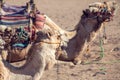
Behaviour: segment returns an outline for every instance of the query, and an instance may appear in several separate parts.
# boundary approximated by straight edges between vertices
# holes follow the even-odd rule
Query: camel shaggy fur
[[[25,64],[21,67],[15,67],[11,65],[2,58],[2,55],[0,55],[0,76],[1,80],[25,80],[29,79],[34,80],[40,80],[41,77],[43,73],[44,69],[48,69],[52,67],[56,62],[56,56],[59,60],[68,61],[73,61],[74,65],[75,64],[81,63],[83,54],[85,53],[87,47],[95,38],[98,33],[98,31],[102,28],[102,24],[107,21],[110,21],[111,17],[112,18],[115,8],[114,9],[115,5],[116,4],[110,3],[111,4],[109,12],[106,8],[106,10],[103,14],[102,10],[103,8],[98,8],[98,10],[100,11],[94,12],[94,10],[96,7],[91,7],[88,9],[84,10],[80,20],[74,31],[68,32],[70,31],[65,31],[63,30],[53,22],[50,18],[45,15],[43,16],[46,16],[46,21],[45,26],[43,29],[43,30],[37,32],[37,37],[36,39],[30,48],[28,52],[28,56]],[[90,8],[92,8],[93,9],[91,12]],[[104,5],[107,5],[103,3],[101,3]],[[95,5],[94,3],[93,5]]]

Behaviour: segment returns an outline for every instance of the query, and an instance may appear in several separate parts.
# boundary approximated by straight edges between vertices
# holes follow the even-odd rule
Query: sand
[[[116,16],[115,16],[113,21],[112,21],[107,24],[105,24],[108,41],[107,43],[103,45],[104,49],[104,56],[101,61],[97,62],[99,63],[89,64],[84,65],[82,64],[76,65],[76,66],[69,62],[59,62],[50,70],[45,71],[43,75],[41,80],[120,80],[120,41],[120,8],[117,12]],[[66,30],[70,30],[74,29],[74,27],[78,22],[79,21],[82,14],[82,10],[88,7],[88,4],[99,1],[109,1],[107,0],[35,0],[35,2],[38,8],[41,12],[41,13],[45,13],[47,15],[57,24],[62,28]],[[91,54],[95,55],[100,53],[99,37],[99,35],[93,43],[91,49]],[[7,2],[7,3],[19,5],[25,4],[28,0],[10,0],[5,2]],[[117,0],[117,2],[120,6],[120,0]]]

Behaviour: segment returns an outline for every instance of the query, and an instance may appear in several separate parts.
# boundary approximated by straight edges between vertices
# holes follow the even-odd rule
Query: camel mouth
[[[104,19],[105,20],[112,20],[114,15],[115,15],[117,7],[117,5],[115,1],[110,1],[106,2],[102,2],[104,3],[100,2],[96,2],[89,5],[89,8],[83,11],[84,15],[85,15],[90,18],[91,17],[96,17],[94,16],[99,17],[100,17]]]

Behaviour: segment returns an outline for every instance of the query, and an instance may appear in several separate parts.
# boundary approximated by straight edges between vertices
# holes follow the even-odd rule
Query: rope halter
[[[110,2],[103,2],[105,3],[97,2],[93,3],[89,5],[89,8],[84,11],[83,11],[85,16],[88,18],[98,18],[102,20],[102,22],[105,21],[107,22],[112,20],[116,9],[116,3],[112,1],[108,1]]]

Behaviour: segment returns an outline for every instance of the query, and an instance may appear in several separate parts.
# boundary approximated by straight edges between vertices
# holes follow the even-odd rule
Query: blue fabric
[[[14,44],[11,46],[16,47],[24,48],[29,44],[18,43]]]
[[[14,12],[18,12],[27,8],[26,6],[17,6],[6,4],[4,4],[2,8],[7,12],[9,11]]]
[[[0,21],[0,25],[16,25],[21,24],[25,24],[29,23],[29,19],[28,21],[22,21],[12,22]]]
[[[6,13],[6,15],[11,15],[18,14],[22,14],[23,15],[27,13],[26,11],[25,13],[25,11],[27,7],[25,6],[16,6],[5,4],[4,4],[2,8]]]
[[[12,46],[14,47],[23,47],[24,49],[25,45],[21,43],[17,43]]]

